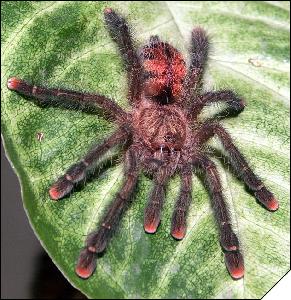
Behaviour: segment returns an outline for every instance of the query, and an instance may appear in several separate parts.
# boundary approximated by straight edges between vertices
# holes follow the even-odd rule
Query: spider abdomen
[[[144,83],[144,91],[147,96],[158,96],[165,92],[168,93],[167,97],[169,98],[173,97],[177,99],[181,93],[183,80],[186,74],[186,64],[180,52],[169,44],[161,41],[156,37],[154,36],[150,38],[150,43],[143,48],[141,58],[143,63],[143,67],[147,78]]]

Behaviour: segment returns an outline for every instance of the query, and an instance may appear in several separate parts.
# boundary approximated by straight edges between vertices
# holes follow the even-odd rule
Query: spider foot
[[[226,252],[224,253],[225,257],[225,263],[228,270],[230,274],[233,279],[239,279],[243,277],[244,275],[244,263],[242,254],[238,251],[233,251],[235,252]]]
[[[20,79],[16,77],[13,77],[8,79],[7,84],[8,89],[16,91],[21,91],[29,89],[29,85],[23,80]]]
[[[96,255],[95,253],[90,251],[89,249],[85,248],[85,249],[81,251],[75,270],[76,274],[80,277],[84,279],[86,279],[90,277],[93,273],[96,267]]]
[[[104,10],[105,15],[106,14],[109,14],[113,12],[112,8],[108,7],[107,6]]]
[[[181,228],[176,228],[171,230],[171,233],[172,237],[176,239],[177,240],[181,240],[185,237],[186,233],[186,227],[179,227]]]
[[[183,239],[186,233],[186,212],[181,210],[176,210],[173,215],[172,222],[171,234],[175,239],[179,240]]]
[[[225,223],[223,226],[221,231],[222,231],[220,243],[224,250],[229,251],[235,251],[239,249],[239,242],[237,237],[233,231],[232,230],[230,224]]]
[[[49,194],[52,200],[58,200],[70,193],[73,188],[73,183],[70,181],[64,176],[63,176],[59,178],[56,183],[53,184],[49,190]]]
[[[145,212],[144,227],[145,231],[148,233],[155,233],[160,222],[160,212],[150,205],[151,206],[148,206]]]
[[[279,204],[272,193],[263,186],[261,189],[255,192],[255,196],[267,209],[271,211],[275,211],[279,208]]]

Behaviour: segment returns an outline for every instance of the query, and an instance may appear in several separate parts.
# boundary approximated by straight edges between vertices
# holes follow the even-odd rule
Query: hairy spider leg
[[[128,137],[128,132],[121,128],[115,132],[101,144],[95,147],[79,162],[73,165],[66,171],[65,175],[61,176],[51,187],[49,191],[50,197],[54,200],[58,200],[70,193],[74,185],[81,181],[85,178],[86,173],[99,158],[107,151],[111,148],[126,141]]]
[[[201,27],[197,27],[192,30],[191,40],[190,57],[190,64],[185,80],[184,84],[184,88],[183,103],[185,108],[190,107],[188,106],[193,100],[191,96],[201,87],[202,81],[201,83],[206,63],[208,57],[209,47],[209,42],[208,37],[205,30]]]
[[[166,181],[168,178],[167,169],[164,167],[160,167],[154,175],[154,186],[150,196],[149,201],[145,210],[144,217],[144,228],[147,233],[155,233],[160,222],[161,215],[161,211],[163,206],[165,195],[165,187]]]
[[[126,168],[125,173],[125,180],[123,185],[121,189],[117,194],[115,199],[109,208],[101,223],[101,225],[97,231],[93,232],[87,237],[85,249],[81,251],[76,267],[76,273],[82,278],[88,278],[93,272],[95,268],[96,264],[96,256],[92,255],[96,253],[101,253],[105,250],[114,230],[117,226],[122,216],[125,209],[128,205],[131,195],[136,185],[138,177],[138,171],[137,159],[136,155],[133,151],[129,149],[126,153],[125,164]]]
[[[192,167],[186,167],[183,168],[180,174],[182,180],[180,193],[178,198],[176,202],[175,209],[173,213],[172,220],[171,230],[171,234],[175,239],[179,240],[183,239],[186,233],[186,223],[189,206],[191,201],[192,181]]]
[[[223,196],[221,183],[217,169],[214,163],[210,159],[205,156],[200,155],[198,159],[194,159],[194,164],[201,168],[205,173],[206,183],[211,197],[212,203],[213,208],[218,225],[220,233],[220,241],[223,248],[227,251],[234,251],[239,249],[239,244],[238,240],[231,227],[231,221],[229,213]]]
[[[230,217],[224,197],[222,192],[222,188],[219,176],[217,169],[215,165],[210,159],[205,156],[200,155],[198,158],[194,159],[194,164],[201,168],[205,173],[206,182],[210,195],[211,201],[215,216],[218,225],[220,237],[220,242],[222,247],[226,252],[225,255],[226,265],[232,277],[237,279],[242,277],[244,273],[244,268],[243,263],[242,256],[239,252],[239,242],[237,237],[233,231],[231,225],[231,221]],[[237,254],[230,255],[226,254],[228,252],[234,252]]]
[[[196,98],[197,100],[190,105],[189,111],[193,119],[196,119],[203,107],[209,104],[217,102],[225,102],[228,106],[224,111],[215,116],[216,119],[221,118],[225,116],[236,116],[244,110],[245,104],[244,100],[242,99],[231,90],[219,90],[221,91],[207,92]]]
[[[105,22],[112,38],[116,43],[122,56],[124,65],[126,69],[129,83],[129,93],[128,97],[131,104],[137,104],[140,99],[142,87],[142,80],[140,75],[142,69],[139,57],[138,56],[129,27],[127,24],[125,19],[110,8],[107,8],[104,10]]]
[[[122,123],[127,117],[127,113],[116,103],[112,100],[102,95],[85,93],[73,91],[72,90],[49,88],[38,86],[33,85],[21,79],[15,77],[11,77],[13,78],[8,79],[7,86],[10,90],[14,90],[23,95],[37,99],[39,104],[56,104],[63,107],[68,108],[75,108],[75,106],[80,109],[85,106],[98,107],[103,108],[106,113],[111,116],[114,120],[118,120]]]
[[[228,153],[231,165],[236,172],[241,178],[249,189],[253,192],[258,201],[264,205],[268,210],[272,211],[276,211],[279,207],[279,203],[272,193],[267,189],[261,180],[257,177],[249,166],[243,155],[242,155],[234,144],[231,137],[228,133],[219,123],[210,122],[204,124],[200,129],[200,130],[197,134],[200,143],[204,143],[210,138],[215,135],[217,135],[221,141],[227,153]]]

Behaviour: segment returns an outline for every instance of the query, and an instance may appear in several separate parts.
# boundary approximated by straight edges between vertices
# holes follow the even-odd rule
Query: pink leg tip
[[[108,8],[108,7],[104,9],[104,13],[108,14],[113,12],[112,8]]]
[[[52,200],[58,200],[60,196],[60,194],[55,187],[51,187],[49,191],[49,194]]]
[[[7,83],[7,87],[11,90],[16,90],[18,87],[21,81],[21,80],[15,77],[11,77],[13,78],[8,79]]]
[[[94,270],[94,269],[88,267],[88,268],[77,266],[75,270],[76,274],[80,277],[84,279],[85,279],[89,278],[92,274]]]
[[[92,275],[95,270],[96,266],[96,258],[95,253],[90,252],[89,250],[85,248],[81,252],[76,266],[75,271],[78,276],[83,279],[87,279],[88,278]]]
[[[231,277],[235,279],[239,279],[243,277],[244,275],[244,268],[242,265],[241,267],[235,268],[234,268],[231,270],[229,270]]]
[[[270,211],[276,211],[279,207],[279,202],[274,198],[271,199],[271,200],[266,203],[267,207]]]
[[[151,234],[156,232],[158,225],[154,224],[146,224],[145,223],[144,228],[147,233],[151,233]]]
[[[182,240],[184,237],[186,233],[184,228],[179,228],[181,229],[176,229],[171,231],[171,235],[176,239],[178,240]]]
[[[239,252],[226,252],[225,255],[225,263],[228,270],[230,274],[233,279],[239,279],[243,277],[244,275],[244,263],[242,254]]]

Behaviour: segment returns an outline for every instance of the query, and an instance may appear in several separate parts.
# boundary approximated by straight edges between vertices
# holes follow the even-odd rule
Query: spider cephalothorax
[[[204,106],[216,102],[226,102],[226,114],[219,114],[220,118],[227,115],[238,115],[244,108],[244,101],[233,92],[229,90],[202,92],[201,86],[204,69],[208,56],[209,42],[205,31],[199,27],[193,29],[191,43],[189,67],[187,69],[181,53],[172,46],[162,41],[156,36],[152,36],[148,44],[140,49],[135,48],[126,20],[109,8],[105,10],[105,21],[113,39],[117,44],[127,71],[129,86],[128,98],[133,110],[126,112],[112,100],[104,96],[61,89],[51,89],[32,85],[15,77],[8,79],[8,88],[30,97],[37,99],[39,103],[55,103],[66,106],[96,106],[103,109],[116,122],[118,129],[100,145],[91,150],[86,156],[67,170],[49,189],[50,198],[58,200],[69,194],[77,183],[83,180],[90,169],[106,151],[115,146],[127,142],[124,165],[125,180],[121,188],[96,231],[92,232],[88,237],[84,248],[81,252],[76,267],[76,273],[84,279],[91,276],[96,266],[96,255],[104,251],[129,201],[137,182],[139,173],[143,171],[153,175],[154,185],[145,211],[144,226],[146,232],[154,233],[159,226],[167,181],[175,172],[181,175],[181,187],[172,218],[171,234],[176,239],[182,239],[186,232],[186,220],[191,198],[192,172],[199,169],[204,173],[220,235],[220,242],[224,252],[226,265],[231,277],[238,279],[244,275],[244,265],[238,239],[232,229],[230,216],[225,202],[219,175],[215,165],[208,156],[203,146],[214,135],[220,139],[229,157],[230,164],[259,202],[272,212],[278,209],[278,202],[273,195],[253,172],[245,159],[234,144],[231,137],[215,118],[200,122],[197,117]]]

